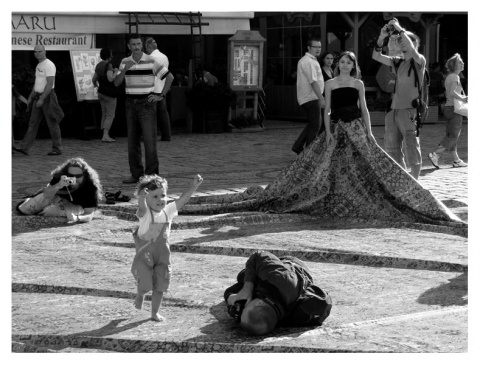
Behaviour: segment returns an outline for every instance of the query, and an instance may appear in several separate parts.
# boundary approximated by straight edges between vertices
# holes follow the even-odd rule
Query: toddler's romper
[[[143,223],[148,223],[148,230],[145,232],[138,232],[142,230],[142,223],[133,235],[135,243],[136,253],[132,265],[131,271],[136,281],[139,292],[147,292],[151,290],[155,290],[161,292],[166,292],[169,288],[171,276],[170,248],[169,241],[170,229],[172,218],[178,214],[175,202],[171,202],[160,213],[154,214],[149,208],[144,217],[148,221]]]

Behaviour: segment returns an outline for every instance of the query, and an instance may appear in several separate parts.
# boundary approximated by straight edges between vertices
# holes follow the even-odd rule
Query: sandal
[[[115,203],[115,194],[111,193],[107,193],[109,192],[105,193],[106,203],[107,204],[114,205]]]
[[[131,198],[125,195],[121,195],[121,191],[117,191],[114,195],[114,197],[115,201],[122,202],[128,202],[132,199]]]

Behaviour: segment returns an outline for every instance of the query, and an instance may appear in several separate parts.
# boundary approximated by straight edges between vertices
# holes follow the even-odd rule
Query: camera
[[[72,185],[76,183],[76,178],[74,177],[66,177],[65,180],[66,183],[68,183],[68,185]]]
[[[388,24],[387,27],[387,29],[390,35],[395,35],[399,34],[399,31],[397,31],[393,24]],[[399,21],[395,18],[392,19],[395,20],[398,22]]]
[[[228,312],[230,316],[234,318],[237,323],[240,323],[242,314],[247,300],[241,300],[234,302],[234,304],[229,306],[228,308]]]

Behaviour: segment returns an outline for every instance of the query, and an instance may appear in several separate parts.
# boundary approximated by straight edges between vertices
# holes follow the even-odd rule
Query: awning
[[[67,34],[84,34],[87,32],[91,34],[122,34],[129,33],[129,26],[125,24],[128,20],[128,15],[117,12],[111,13],[60,12],[56,13],[30,12],[14,12],[12,15],[12,33],[56,34],[54,33]],[[202,26],[201,33],[207,35],[218,34],[234,34],[238,30],[250,30],[249,20],[254,17],[254,12],[204,12],[201,18],[202,23],[209,23],[209,26]],[[152,24],[146,25],[141,24],[138,29],[139,34],[165,34],[186,35],[191,33],[191,29],[189,25]],[[134,26],[132,31],[137,30]],[[148,19],[148,17],[143,17],[143,19]]]

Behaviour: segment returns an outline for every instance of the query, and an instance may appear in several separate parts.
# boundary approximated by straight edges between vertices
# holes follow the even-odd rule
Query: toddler
[[[167,181],[157,175],[146,175],[140,179],[135,192],[138,198],[138,208],[136,214],[139,219],[139,226],[133,235],[135,243],[136,253],[132,265],[131,271],[135,278],[137,285],[137,294],[134,305],[138,309],[142,309],[145,294],[152,289],[152,304],[151,319],[164,322],[165,318],[158,313],[163,299],[163,294],[168,290],[171,277],[171,268],[169,238],[172,219],[187,202],[203,180],[199,174],[195,176],[189,188],[175,201],[167,204]]]

